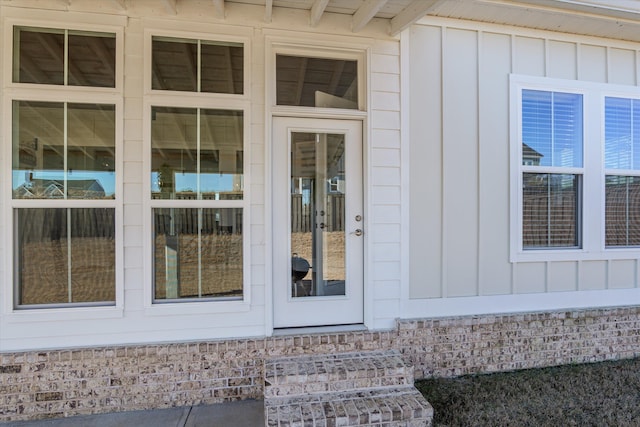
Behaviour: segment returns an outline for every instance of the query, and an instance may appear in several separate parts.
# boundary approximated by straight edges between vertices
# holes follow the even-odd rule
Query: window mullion
[[[64,34],[64,38],[63,61],[63,83],[66,87],[68,84],[69,65],[68,44],[68,30],[65,30]]]
[[[73,302],[72,279],[72,274],[71,276],[72,268],[72,252],[71,229],[71,209],[65,207],[66,213],[66,218],[65,216],[67,232],[67,271],[68,293],[68,302],[71,303]]]

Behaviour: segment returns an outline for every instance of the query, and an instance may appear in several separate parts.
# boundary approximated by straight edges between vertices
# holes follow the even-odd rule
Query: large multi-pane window
[[[576,248],[581,246],[581,229],[583,158],[583,98],[581,94],[523,89],[521,95],[521,164],[520,168],[522,176],[522,248],[527,249],[566,248]]]
[[[606,245],[611,247],[640,246],[640,100],[615,97],[605,97],[605,187]]]
[[[13,36],[13,82],[18,84],[12,104],[11,180],[13,221],[15,308],[52,307],[75,305],[113,305],[116,299],[115,211],[117,194],[116,175],[116,106],[112,95],[103,103],[94,95],[86,96],[95,88],[115,88],[115,34],[15,26]],[[26,88],[22,83],[50,85],[52,89],[46,100],[39,99],[39,92]],[[68,94],[63,88],[54,89],[58,86],[85,86],[85,93]]]
[[[198,301],[206,299],[243,298],[243,283],[244,109],[172,106],[163,101],[163,105],[152,105],[150,109],[150,196],[152,231],[152,256],[153,302]],[[207,92],[239,95],[243,93],[243,45],[236,43],[221,43],[210,41],[153,37],[151,88],[155,90],[184,91],[180,105],[202,105],[198,92]]]

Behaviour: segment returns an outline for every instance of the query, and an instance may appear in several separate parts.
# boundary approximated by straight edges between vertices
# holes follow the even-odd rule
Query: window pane
[[[640,246],[640,177],[628,176],[606,176],[606,246]]]
[[[18,305],[84,303],[113,303],[115,299],[115,232],[114,209],[75,209],[54,208],[50,209],[15,209],[16,232],[15,237],[15,277],[18,295]]]
[[[96,199],[115,198],[115,106],[95,104],[70,104],[66,105],[67,115],[67,140],[66,145],[64,128],[65,116],[65,104],[57,103],[22,101],[13,101],[13,198],[66,198]]]
[[[582,95],[576,94],[530,90],[522,90],[522,130],[523,152],[522,164],[531,166],[582,167],[583,161],[583,118]]]
[[[14,198],[64,198],[64,103],[21,101],[13,101],[13,147],[12,160],[13,170],[12,185]]]
[[[70,31],[68,37],[68,84],[75,86],[108,87],[115,87],[115,66],[116,62],[115,41],[115,34],[83,33]]]
[[[68,104],[68,135],[67,184],[68,198],[81,199],[102,199],[115,197],[115,109],[114,105],[89,104]]]
[[[607,97],[605,100],[605,168],[612,169],[640,170],[640,100]]]
[[[358,109],[358,101],[357,60],[336,60],[330,59],[276,55],[276,75],[277,105],[286,105],[331,108]]]
[[[200,126],[201,132],[200,163],[200,189],[203,199],[218,199],[223,200],[242,199],[243,185],[243,113],[238,111],[220,110],[201,110],[201,119]]]
[[[535,249],[557,247],[580,247],[580,198],[581,192],[580,188],[581,176],[566,174],[544,174],[524,173],[523,178],[523,245],[524,249]]]
[[[217,297],[243,297],[242,208],[212,209],[186,208],[153,209],[154,229],[154,296],[156,300],[194,299]]]
[[[152,88],[160,90],[185,91],[189,91],[193,92],[197,91],[197,81],[198,77],[197,72],[198,67],[197,48],[197,40],[172,39],[153,37],[152,46]]]
[[[152,192],[153,198],[171,199],[195,199],[197,195],[197,164],[198,160],[197,143],[197,110],[192,108],[152,107],[151,139],[152,149]]]
[[[14,27],[13,70],[13,82],[64,85],[64,30],[45,29]]]
[[[244,60],[244,52],[243,45],[238,43],[220,43],[201,41],[201,92],[239,94],[243,94]]]

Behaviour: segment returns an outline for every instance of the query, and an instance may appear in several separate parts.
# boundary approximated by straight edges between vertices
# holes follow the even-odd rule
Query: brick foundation
[[[410,320],[400,320],[396,330],[380,332],[356,332],[203,342],[21,352],[0,354],[0,421],[23,420],[131,410],[217,403],[222,401],[264,397],[264,359],[273,356],[348,352],[381,349],[397,349],[414,365],[416,378],[459,375],[628,358],[640,356],[640,307],[624,308]]]

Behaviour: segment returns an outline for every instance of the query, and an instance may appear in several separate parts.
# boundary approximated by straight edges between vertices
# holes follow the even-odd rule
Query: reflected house
[[[64,198],[64,181],[60,180],[46,179],[32,179],[22,184],[14,190],[14,197],[21,198],[43,198],[60,199]],[[95,179],[85,179],[81,180],[66,180],[68,198],[80,199],[100,199],[105,198],[105,190],[99,181]]]
[[[544,155],[535,150],[525,143],[522,143],[522,164],[526,166],[536,166],[540,165],[541,159]]]

